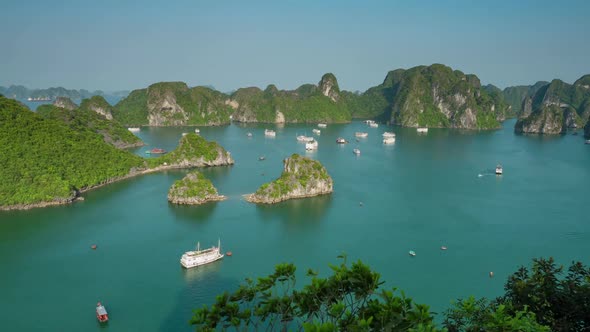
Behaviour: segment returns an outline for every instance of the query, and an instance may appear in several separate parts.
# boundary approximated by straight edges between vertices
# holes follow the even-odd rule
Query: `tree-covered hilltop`
[[[147,159],[148,164],[151,168],[165,166],[168,168],[185,168],[211,166],[222,166],[235,164],[231,154],[216,142],[209,142],[199,135],[193,133],[189,133],[180,139],[178,147],[172,151],[156,158]]]
[[[218,194],[217,189],[213,186],[212,182],[208,179],[199,171],[192,171],[182,179],[175,182],[174,183],[169,190],[168,195],[168,201],[177,204],[187,204],[194,205],[203,204],[210,201],[217,201],[225,199],[225,197]]]
[[[74,130],[80,132],[86,131],[98,134],[102,136],[105,142],[113,145],[118,148],[126,148],[142,146],[143,142],[137,137],[116,121],[107,120],[104,116],[90,109],[89,101],[85,99],[79,109],[66,109],[50,105],[42,105],[37,108],[37,113],[45,118],[60,121],[64,123]]]
[[[549,84],[549,82],[543,81],[539,81],[532,85],[526,85],[506,87],[502,92],[505,101],[510,105],[515,116],[520,117],[522,112],[522,108],[523,102],[526,97],[532,97],[538,90],[544,86]]]
[[[234,121],[245,122],[284,123],[344,123],[352,120],[346,104],[342,99],[336,78],[333,74],[329,73],[323,76],[317,85],[307,84],[301,86],[295,90],[278,90],[275,85],[269,85],[264,91],[254,87],[239,89],[232,94],[230,104],[235,110],[233,117]]]
[[[108,120],[112,120],[113,118],[112,114],[113,108],[102,96],[94,96],[90,98],[82,100],[79,108],[82,110],[86,110],[95,112],[101,115]]]
[[[277,265],[273,274],[255,279],[249,278],[232,293],[226,292],[216,297],[214,303],[195,310],[190,322],[198,331],[235,330],[305,331],[320,332],[356,331],[444,332],[581,332],[590,330],[590,269],[579,262],[572,262],[568,269],[557,265],[553,259],[533,259],[532,268],[522,267],[509,277],[504,286],[505,294],[493,300],[471,297],[453,302],[450,308],[441,314],[442,327],[435,321],[435,315],[427,305],[416,303],[402,291],[395,288],[385,290],[379,274],[360,261],[347,265],[346,256],[340,256],[344,261],[338,265],[330,265],[332,274],[321,278],[317,272],[309,269],[306,274],[306,282],[302,287],[294,264],[286,263]]]
[[[73,200],[76,191],[103,183],[115,178],[125,176],[133,169],[143,167],[144,163],[143,159],[126,151],[120,150],[109,144],[105,143],[102,136],[88,130],[75,130],[61,120],[47,119],[29,110],[16,101],[0,96],[0,179],[0,207],[32,204],[44,202],[51,204],[67,202]]]
[[[534,96],[524,98],[522,115],[515,126],[515,132],[520,133],[557,134],[566,132],[568,128],[582,128],[590,117],[590,85],[588,82],[590,75],[586,75],[581,78],[571,85],[557,79],[539,89]]]
[[[500,127],[500,121],[504,120],[509,113],[509,107],[499,94],[490,94],[482,88],[479,79],[474,75],[467,75],[462,72],[440,64],[434,64],[430,66],[419,66],[407,70],[399,69],[389,72],[381,85],[369,89],[364,93],[359,95],[348,93],[345,98],[354,118],[375,118],[385,120],[398,125],[410,127],[441,127],[475,129],[492,129]]]
[[[52,104],[53,105],[57,107],[63,108],[67,110],[73,110],[79,107],[69,98],[67,97],[57,97]]]
[[[284,168],[283,172],[279,178],[269,183],[263,184],[254,194],[246,195],[246,200],[255,203],[261,203],[268,204],[277,203],[286,200],[296,198],[308,197],[331,193],[333,190],[333,181],[324,167],[319,162],[297,154],[293,154],[292,156],[284,160]]]
[[[183,82],[161,82],[150,85],[147,89],[134,90],[125,98],[115,105],[113,112],[113,117],[123,124],[130,126],[146,125],[153,126],[209,125],[218,125],[229,124],[233,109],[228,105],[227,96],[220,92],[202,86],[190,88]]]

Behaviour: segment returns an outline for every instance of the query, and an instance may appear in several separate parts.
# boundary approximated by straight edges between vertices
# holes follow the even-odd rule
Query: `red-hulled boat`
[[[108,321],[108,316],[107,312],[105,308],[100,302],[97,303],[96,311],[96,315],[99,322],[103,323]]]
[[[152,154],[162,154],[166,153],[166,150],[159,148],[154,148],[149,151],[151,155]]]

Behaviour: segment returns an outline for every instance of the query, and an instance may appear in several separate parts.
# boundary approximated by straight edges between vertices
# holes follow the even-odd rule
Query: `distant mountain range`
[[[43,89],[30,89],[21,85],[12,85],[8,87],[4,87],[0,86],[0,94],[4,95],[5,97],[22,100],[29,98],[50,98],[54,100],[58,97],[67,97],[73,100],[79,100],[92,97],[93,96],[115,96],[120,98],[128,95],[130,91],[119,91],[107,93],[100,90],[90,91],[83,89],[68,89],[61,87],[54,87]]]

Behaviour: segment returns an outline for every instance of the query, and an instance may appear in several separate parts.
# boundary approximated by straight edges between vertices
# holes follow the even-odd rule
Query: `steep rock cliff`
[[[94,96],[90,98],[82,100],[80,105],[80,109],[92,111],[102,116],[108,120],[112,120],[113,118],[112,114],[113,108],[102,96]]]
[[[201,173],[197,171],[193,171],[188,174],[182,179],[175,182],[168,191],[168,199],[171,203],[180,204],[196,205],[203,204],[210,201],[218,201],[223,200],[227,197],[218,194],[217,190],[209,180]]]
[[[193,125],[221,125],[230,123],[230,116],[233,110],[230,102],[225,94],[203,86],[189,88],[184,82],[163,82],[150,85],[147,89],[133,90],[128,97],[120,101],[115,107],[113,117],[126,125],[172,126]]]
[[[277,179],[269,183],[263,184],[256,192],[245,197],[250,202],[256,203],[271,204],[290,199],[308,197],[331,193],[333,190],[333,181],[323,166],[317,161],[294,154],[284,160],[284,169],[282,175]]]
[[[70,98],[66,97],[57,97],[53,103],[52,103],[54,106],[62,108],[68,110],[72,110],[78,108],[78,104],[77,106]]]
[[[492,129],[500,127],[500,121],[504,120],[511,110],[499,94],[490,94],[482,88],[479,79],[474,75],[468,75],[440,64],[434,64],[430,66],[419,66],[407,70],[399,69],[389,72],[381,85],[369,89],[362,94],[345,93],[344,97],[354,117],[360,118],[369,117],[408,127],[440,127],[474,129]]]
[[[523,102],[523,111],[515,126],[515,132],[520,133],[549,134],[558,134],[566,132],[569,129],[573,129],[582,128],[590,116],[590,86],[588,86],[590,79],[588,74],[581,78],[571,85],[557,79],[539,89],[534,96],[525,98]]]
[[[270,85],[264,90],[254,87],[239,89],[231,95],[230,105],[235,109],[232,119],[239,122],[288,123],[342,123],[351,121],[351,117],[345,102],[341,101],[339,88],[336,78],[333,74],[328,73],[322,77],[318,85],[308,84],[303,85],[295,90],[278,90],[275,85]]]

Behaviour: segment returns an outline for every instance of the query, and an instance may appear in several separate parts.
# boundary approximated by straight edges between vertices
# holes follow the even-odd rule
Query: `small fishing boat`
[[[247,137],[252,137],[252,133],[248,132],[247,135]]]
[[[312,140],[306,143],[305,148],[308,151],[317,150],[318,148],[318,142],[316,140],[312,139]]]
[[[441,246],[441,250],[447,250],[447,247],[445,246]]]
[[[355,137],[365,138],[368,137],[368,133],[366,132],[355,132]]]
[[[227,253],[226,251],[226,256],[231,256],[234,254],[230,251],[228,251]]]
[[[413,250],[411,250],[407,253],[409,253],[409,255],[413,257],[417,255],[416,254]]]
[[[320,135],[321,134],[321,130],[317,129],[313,128],[315,129],[312,129],[312,132],[317,135]]]
[[[96,308],[96,315],[99,322],[104,323],[108,321],[108,314],[105,308],[101,303],[102,302],[98,302]]]
[[[495,172],[496,175],[502,175],[503,173],[503,168],[499,163],[496,167]]]
[[[389,138],[396,137],[395,133],[391,132],[384,132],[382,135],[383,138]]]
[[[304,135],[300,135],[296,137],[297,139],[297,141],[302,142],[310,142],[314,140],[314,138],[313,137],[309,137]]]
[[[265,160],[265,156],[260,156],[259,159],[259,161],[261,161]]]
[[[395,142],[395,137],[387,137],[383,139],[383,144],[394,144]]]
[[[265,129],[265,136],[271,137],[275,137],[276,136],[276,132],[273,130]]]
[[[355,148],[354,150],[353,148],[353,153],[356,155],[360,155],[361,153],[361,151],[359,149]]]
[[[193,131],[195,131],[195,133],[199,134],[200,133],[200,129],[197,128]]]
[[[97,247],[96,243],[95,245],[94,243],[92,246],[91,244],[91,249],[95,250]]]
[[[318,126],[320,128],[326,128],[327,126],[327,124],[323,123],[319,123]]]
[[[336,143],[339,144],[346,144],[349,142],[343,138],[339,137],[338,139],[337,137]]]
[[[165,154],[166,152],[166,150],[159,148],[154,148],[145,152],[148,154]]]
[[[420,133],[426,133],[428,132],[428,128],[424,127],[419,127],[418,129],[417,127],[417,132]]]

